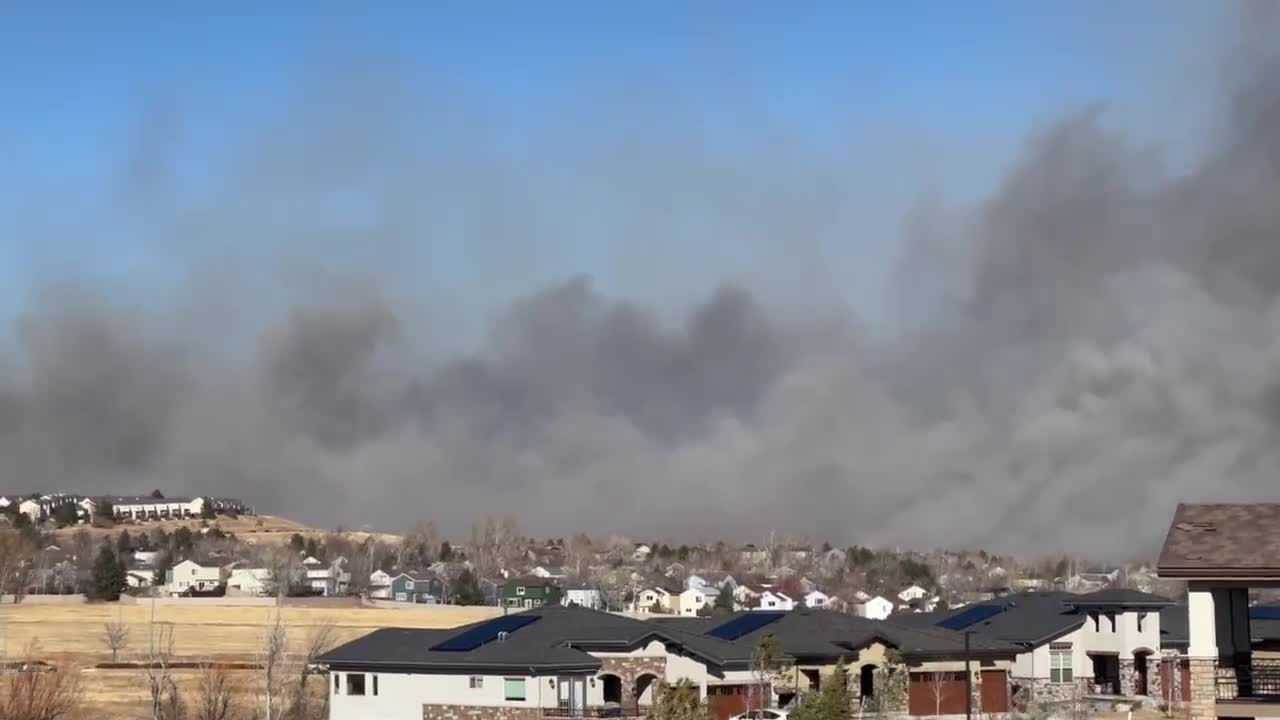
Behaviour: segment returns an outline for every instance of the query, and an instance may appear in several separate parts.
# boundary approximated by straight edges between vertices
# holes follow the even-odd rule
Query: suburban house
[[[349,586],[351,576],[344,568],[346,564],[345,558],[338,558],[327,566],[312,558],[308,557],[303,563],[305,570],[305,584],[311,593],[326,597],[344,594]]]
[[[677,603],[679,614],[683,616],[696,616],[705,609],[709,609],[714,606],[718,598],[720,591],[712,587],[697,587],[684,590],[679,594]]]
[[[274,590],[272,571],[268,568],[233,568],[227,576],[227,594],[235,596],[261,597],[270,595]]]
[[[651,613],[676,613],[679,608],[679,595],[659,586],[643,589],[637,596],[635,603],[635,611],[642,614]]]
[[[647,544],[639,543],[634,546],[631,557],[632,561],[638,563],[643,563],[647,561],[653,549]]]
[[[1095,695],[1161,697],[1164,680],[1177,669],[1178,653],[1171,649],[1166,657],[1161,628],[1162,613],[1173,604],[1169,599],[1132,590],[1106,590],[1085,594],[1058,592],[1014,594],[954,610],[897,616],[891,622],[912,627],[935,627],[962,632],[970,632],[1016,645],[1022,649],[1011,667],[1011,682],[1029,699],[1044,702],[1064,702],[1079,694]]]
[[[568,574],[565,568],[560,565],[538,565],[529,573],[534,576],[543,579],[560,580],[567,578]]]
[[[875,596],[857,605],[856,608],[858,616],[873,620],[884,620],[890,617],[893,613],[895,609],[895,604],[891,601],[881,596]]]
[[[369,598],[376,599],[389,599],[391,595],[390,585],[392,576],[388,573],[382,570],[377,570],[370,574],[367,593]]]
[[[898,597],[902,603],[909,604],[914,601],[922,600],[929,595],[928,591],[918,585],[912,585],[898,593]]]
[[[118,519],[139,521],[146,520],[199,517],[203,514],[205,506],[205,498],[197,497],[154,498],[149,496],[116,496],[104,498],[111,506],[114,517]]]
[[[426,573],[401,573],[391,578],[389,586],[390,598],[398,602],[407,602],[425,604],[433,604],[441,602],[446,590],[443,580],[437,575]]]
[[[597,588],[582,586],[565,589],[561,603],[565,605],[572,605],[595,610],[602,610],[607,609],[603,593]]]
[[[746,709],[745,699],[752,684],[751,647],[708,634],[694,633],[575,606],[548,606],[456,628],[438,630],[383,628],[322,655],[318,663],[329,671],[330,720],[463,720],[540,720],[545,717],[637,717],[651,705],[657,684],[689,681],[709,704],[714,719],[723,720]]]
[[[777,590],[770,589],[763,592],[759,599],[758,610],[788,611],[796,608],[796,601],[789,596]]]
[[[767,588],[745,584],[739,584],[733,591],[735,609],[745,609],[757,606],[760,597]]]
[[[1220,717],[1280,717],[1280,661],[1261,649],[1255,651],[1254,640],[1260,633],[1252,626],[1258,621],[1259,631],[1266,630],[1267,608],[1250,608],[1249,589],[1280,587],[1280,503],[1254,504],[1180,504],[1176,510],[1162,549],[1157,568],[1159,577],[1187,582],[1189,705],[1192,720]]]
[[[507,580],[501,587],[502,597],[502,606],[508,608],[537,608],[551,606],[560,604],[562,595],[561,588],[549,580],[533,577],[527,577]]]
[[[741,562],[751,565],[763,563],[769,559],[769,552],[765,549],[758,547],[753,544],[746,544],[739,549],[739,557]]]
[[[822,608],[826,607],[831,599],[827,594],[814,588],[803,596],[802,601],[804,606],[810,608]]]
[[[907,708],[899,708],[914,716],[965,715],[965,634],[941,628],[911,628],[824,610],[801,609],[789,612],[765,611],[745,611],[726,618],[682,618],[656,619],[648,622],[678,628],[688,633],[722,638],[751,651],[764,635],[771,635],[792,665],[788,672],[792,677],[772,689],[778,705],[785,706],[800,692],[820,690],[823,683],[831,680],[841,663],[845,664],[850,690],[865,704],[883,690],[884,672],[892,661],[893,651],[901,657],[904,666],[893,670],[907,672]],[[974,692],[973,709],[985,715],[1004,714],[1011,707],[1007,672],[1020,648],[996,639],[972,636],[967,654]]]
[[[689,575],[685,580],[686,589],[702,587],[713,587],[718,590],[733,593],[739,585],[735,579],[727,573],[703,572]]]
[[[154,574],[150,571],[143,571],[131,570],[126,572],[126,583],[127,587],[137,589],[143,589],[152,587],[154,580]]]
[[[222,568],[217,566],[203,566],[191,560],[184,560],[167,571],[166,576],[166,593],[176,596],[188,591],[202,592],[216,590],[223,584],[224,576]]]

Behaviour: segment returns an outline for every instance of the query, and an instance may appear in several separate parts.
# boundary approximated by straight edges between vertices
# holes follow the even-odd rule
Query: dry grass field
[[[39,658],[80,673],[86,708],[92,708],[94,718],[141,718],[147,715],[145,676],[141,671],[92,669],[95,664],[111,660],[110,651],[103,639],[105,623],[119,619],[130,628],[129,646],[122,651],[120,661],[140,661],[146,653],[152,608],[146,603],[138,605],[83,604],[71,605],[8,605],[0,607],[0,629],[9,658],[19,656],[30,643],[37,642]],[[253,661],[275,609],[263,607],[199,607],[158,605],[155,609],[155,622],[172,628],[177,661]],[[337,642],[347,641],[380,627],[450,627],[494,616],[497,608],[336,608],[286,607],[281,609],[292,645],[300,648],[314,627],[332,623]],[[242,688],[242,702],[251,703],[256,693],[256,673],[246,671],[232,673]],[[188,688],[194,681],[196,671],[178,672],[179,687]]]
[[[316,529],[282,517],[267,515],[231,517],[220,517],[208,522],[210,527],[217,527],[227,533],[232,533],[246,542],[268,544],[287,543],[294,533],[306,538],[322,536],[329,531]],[[113,536],[126,529],[131,533],[148,532],[154,529],[162,529],[170,533],[184,526],[194,530],[201,527],[202,520],[198,519],[183,520],[166,520],[119,524],[112,528],[86,528],[96,537]],[[402,538],[398,535],[378,532],[360,531],[344,531],[343,535],[359,543],[370,537],[386,543],[398,543]],[[86,525],[60,529],[54,533],[61,537],[69,537]]]

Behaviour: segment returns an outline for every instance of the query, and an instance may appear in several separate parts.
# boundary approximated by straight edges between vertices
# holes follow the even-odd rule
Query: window
[[[333,692],[335,695],[340,694],[340,688],[341,674],[335,672],[333,676]]]
[[[506,601],[507,606],[514,608],[520,607],[520,601],[515,598],[508,598]]]
[[[1137,616],[1137,628],[1139,633],[1144,632],[1144,623],[1147,613],[1139,613]]]
[[[506,701],[524,701],[526,698],[526,680],[523,678],[504,678],[504,696]]]
[[[1050,682],[1061,684],[1073,682],[1072,657],[1072,651],[1069,644],[1065,647],[1055,647],[1051,645],[1050,654]]]
[[[405,582],[406,589],[410,590],[414,589],[414,581],[410,580]]]
[[[365,675],[358,673],[347,673],[346,694],[350,696],[365,696]]]
[[[396,601],[403,601],[407,600],[407,595],[403,592],[396,592]]]
[[[483,677],[479,676],[471,676],[469,679],[469,685],[470,689],[479,689],[483,688]]]
[[[516,596],[524,596],[526,593],[526,588],[522,586],[518,586],[516,589]]]

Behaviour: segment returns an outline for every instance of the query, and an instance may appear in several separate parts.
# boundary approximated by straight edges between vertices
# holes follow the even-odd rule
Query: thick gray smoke
[[[366,75],[328,80],[334,91],[309,94],[278,125],[230,153],[221,190],[190,201],[171,162],[175,121],[146,121],[102,226],[148,238],[163,268],[179,267],[159,289],[59,277],[32,296],[0,358],[0,475],[9,489],[147,490],[239,495],[267,510],[320,523],[395,529],[428,517],[455,533],[484,513],[513,513],[536,532],[621,531],[689,538],[755,539],[771,528],[845,543],[975,543],[1022,551],[1071,550],[1123,557],[1152,546],[1179,499],[1275,498],[1280,487],[1280,86],[1275,13],[1258,12],[1231,53],[1219,135],[1193,171],[1170,176],[1154,151],[1106,127],[1097,110],[1084,110],[1037,134],[991,199],[967,211],[922,207],[911,217],[896,292],[911,321],[892,339],[870,332],[820,288],[842,280],[822,273],[820,243],[858,231],[848,212],[866,188],[845,157],[771,134],[746,161],[668,115],[665,124],[601,113],[605,136],[570,123],[509,158],[495,131],[442,97],[425,99]],[[658,304],[619,300],[540,249],[565,238],[611,240],[623,286],[631,273],[671,286],[670,297]],[[688,296],[710,261],[697,248],[718,243],[750,261],[729,271],[733,280]],[[450,287],[451,268],[499,256],[503,270],[478,288]],[[453,257],[435,238],[464,236],[467,258]],[[795,304],[776,299],[803,282],[810,290]],[[478,312],[492,319],[481,334],[469,322]]]

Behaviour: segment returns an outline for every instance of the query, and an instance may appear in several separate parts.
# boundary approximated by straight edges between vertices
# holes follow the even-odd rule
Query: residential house
[[[155,498],[148,496],[108,496],[98,500],[108,502],[111,506],[113,515],[116,519],[137,521],[199,517],[204,513],[206,502],[202,497]]]
[[[678,594],[660,586],[654,586],[642,590],[637,596],[635,603],[635,611],[642,614],[668,614],[677,612],[679,607]]]
[[[733,594],[739,585],[732,575],[722,572],[712,572],[705,571],[689,575],[685,581],[685,589],[701,587],[711,587]]]
[[[717,637],[746,649],[754,648],[765,634],[774,637],[789,666],[789,681],[775,685],[772,694],[783,706],[799,692],[817,692],[843,664],[851,690],[863,708],[882,690],[881,680],[894,650],[906,665],[905,707],[888,707],[895,716],[905,711],[910,716],[964,716],[965,656],[972,662],[973,710],[984,716],[1005,714],[1011,708],[1008,672],[1019,647],[987,637],[970,637],[967,652],[964,633],[942,629],[905,627],[824,610],[801,610],[790,612],[743,612],[727,618],[676,618],[651,620],[654,625],[674,627],[687,634]],[[940,696],[931,691],[940,688]]]
[[[370,574],[367,592],[368,596],[372,599],[390,599],[391,595],[390,587],[391,583],[392,575],[380,569]]]
[[[270,568],[233,568],[227,576],[227,594],[233,596],[262,597],[271,595],[276,589]]]
[[[345,570],[346,559],[339,557],[326,567],[314,558],[308,557],[303,562],[305,570],[305,585],[312,594],[328,597],[345,594],[350,584],[350,573]]]
[[[392,577],[389,586],[390,598],[398,602],[406,602],[424,604],[434,604],[442,602],[447,589],[441,578],[433,574],[427,573],[401,573]]]
[[[762,610],[786,611],[793,610],[796,606],[796,601],[788,595],[776,589],[771,589],[763,592],[760,597],[757,609]]]
[[[568,574],[565,568],[560,565],[539,565],[534,568],[530,574],[538,578],[554,580],[562,580],[567,578]]]
[[[525,577],[508,580],[502,585],[502,606],[509,608],[535,608],[546,607],[560,604],[562,596],[561,588],[552,581],[535,577]]]
[[[758,547],[753,544],[746,544],[739,549],[739,557],[741,562],[750,565],[756,565],[764,563],[770,559],[769,554],[767,549]]]
[[[319,664],[328,671],[330,720],[360,720],[367,718],[442,720],[447,717],[493,720],[500,718],[582,717],[635,717],[645,715],[659,685],[687,681],[709,705],[714,720],[722,720],[746,709],[746,699],[753,684],[750,647],[711,636],[676,631],[660,625],[570,605],[543,607],[454,629],[380,629],[320,656]]]
[[[598,588],[583,586],[566,588],[561,601],[562,605],[572,605],[595,610],[607,610],[604,595]]]
[[[818,589],[814,589],[804,595],[802,601],[805,607],[812,608],[826,608],[831,599],[827,594]]]
[[[877,595],[863,602],[856,605],[856,614],[861,617],[873,620],[884,620],[890,617],[893,613],[895,609],[895,604],[882,596]]]
[[[853,592],[852,597],[854,603],[865,603],[871,600],[872,596],[868,593],[861,590]]]
[[[222,586],[225,576],[222,568],[218,566],[205,566],[190,560],[185,560],[171,567],[166,573],[166,593],[176,596],[191,590],[198,592],[212,591]]]
[[[83,497],[77,503],[77,516],[84,520],[89,520],[97,513],[97,503],[93,498]]]
[[[0,495],[0,509],[7,508],[17,500],[16,496],[12,498],[8,496]]]
[[[156,561],[160,554],[158,551],[149,551],[137,550],[132,553],[133,561],[135,565],[147,567],[154,567]]]
[[[909,603],[915,600],[923,599],[929,595],[928,591],[918,585],[914,584],[898,593],[898,597],[901,602],[905,604]]]
[[[718,589],[711,587],[693,587],[685,590],[679,594],[677,603],[678,613],[683,616],[696,616],[714,606],[720,593]]]
[[[1171,670],[1162,666],[1163,653],[1161,623],[1162,612],[1173,603],[1166,598],[1130,590],[1105,590],[1087,594],[1052,592],[1009,595],[969,607],[929,614],[897,616],[892,622],[915,626],[969,632],[1014,644],[1022,648],[1011,669],[1013,682],[1041,701],[1063,702],[1079,694],[1127,696],[1160,696],[1162,680]]]
[[[759,603],[760,596],[769,588],[760,585],[741,584],[736,587],[733,591],[735,610],[756,607]]]
[[[47,517],[46,506],[38,499],[30,498],[22,501],[18,504],[18,512],[28,517],[33,524],[38,523]]]
[[[143,571],[131,570],[126,572],[126,583],[127,587],[135,589],[144,589],[152,587],[154,580],[154,574],[150,571]]]
[[[643,563],[647,562],[653,550],[649,544],[639,543],[634,546],[631,558],[633,562],[639,563]]]
[[[1280,677],[1280,661],[1274,658],[1265,646],[1268,620],[1280,616],[1272,608],[1250,606],[1249,592],[1253,588],[1280,588],[1280,503],[1250,504],[1180,504],[1175,511],[1156,568],[1160,578],[1187,582],[1187,663],[1190,717],[1194,720],[1210,718],[1275,716],[1280,690],[1273,678]]]

